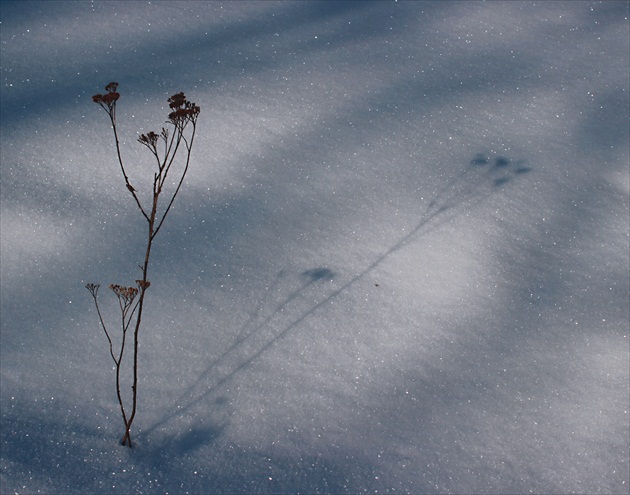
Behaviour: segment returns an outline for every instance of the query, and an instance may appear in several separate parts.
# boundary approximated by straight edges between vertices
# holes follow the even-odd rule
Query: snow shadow
[[[212,74],[212,80],[205,83],[206,87],[219,86],[240,79],[245,71],[252,76],[273,68],[281,68],[291,61],[296,50],[304,55],[331,50],[346,44],[382,38],[388,35],[388,25],[381,21],[393,11],[389,4],[366,1],[339,2],[317,1],[271,4],[265,12],[254,8],[246,15],[209,28],[206,20],[212,8],[207,6],[201,16],[190,13],[187,6],[170,5],[172,19],[185,21],[186,28],[178,28],[175,34],[152,38],[143,36],[140,29],[115,31],[103,41],[102,27],[96,28],[91,39],[84,40],[79,50],[53,35],[48,45],[42,49],[38,59],[30,52],[39,65],[37,73],[25,75],[16,70],[13,80],[18,81],[21,76],[29,81],[28,87],[12,83],[10,91],[2,87],[3,103],[0,118],[4,127],[10,128],[11,123],[33,115],[61,115],[78,104],[88,105],[90,97],[102,88],[94,86],[94,81],[106,76],[105,85],[112,76],[125,85],[127,95],[131,96],[137,91],[146,96],[163,97],[165,87],[178,91],[199,85],[199,66]],[[67,18],[74,17],[80,26],[76,33],[85,32],[87,25],[100,22],[97,18],[123,14],[132,25],[136,21],[145,21],[158,25],[162,23],[164,12],[159,9],[102,3],[89,7],[67,2],[51,4],[40,2],[32,4],[17,2],[3,2],[2,20],[8,27],[17,28],[23,22],[27,27],[34,18],[55,27],[64,25]],[[328,26],[327,36],[292,43],[292,48],[281,52],[257,50],[258,43],[282,36],[294,37],[295,33],[308,32],[321,26]],[[244,58],[222,63],[226,52],[242,46]],[[107,47],[111,39],[123,35],[127,42]],[[70,62],[61,66],[56,62],[62,56]],[[361,22],[343,23],[344,19],[361,19]],[[437,10],[437,6],[427,4],[425,10]],[[450,6],[441,6],[441,10],[448,10]]]
[[[501,191],[510,184],[532,171],[524,160],[515,160],[503,155],[492,155],[482,152],[475,155],[459,174],[446,183],[429,202],[418,222],[406,235],[395,242],[362,271],[353,275],[344,282],[338,273],[327,267],[321,266],[305,270],[298,275],[288,270],[281,270],[266,288],[265,293],[245,323],[236,331],[233,342],[219,356],[210,362],[197,378],[174,402],[169,413],[158,422],[143,430],[140,435],[148,435],[171,421],[181,418],[206,401],[224,385],[298,328],[302,322],[336,298],[350,289],[395,253],[418,239],[463,214],[472,212],[476,206]],[[210,442],[215,437],[206,435]],[[340,285],[333,285],[338,279]],[[305,300],[314,302],[305,304]]]
[[[156,451],[163,451],[167,450],[170,454],[183,455],[193,453],[202,446],[214,443],[218,437],[222,434],[224,427],[217,425],[212,425],[204,426],[199,425],[188,428],[186,432],[176,436],[171,435],[167,435],[161,439],[160,443],[154,447]]]
[[[50,493],[79,494],[89,493],[96,494],[131,493],[128,487],[136,485],[139,493],[182,493],[182,486],[189,493],[293,493],[298,486],[302,493],[351,493],[348,476],[352,473],[354,478],[371,473],[373,469],[370,465],[352,466],[306,453],[296,457],[280,452],[274,454],[273,463],[269,464],[269,453],[255,451],[247,452],[233,452],[222,450],[203,452],[202,447],[221,435],[221,428],[210,426],[197,426],[176,437],[165,437],[158,444],[138,442],[135,448],[130,450],[112,441],[113,432],[86,425],[77,428],[77,424],[59,418],[51,404],[42,405],[41,409],[29,411],[23,410],[19,417],[11,415],[3,426],[2,446],[3,468],[0,474],[0,483],[3,487],[36,484],[40,490]],[[4,475],[5,463],[18,472],[10,480]],[[194,474],[182,468],[182,463],[191,463],[198,466]],[[274,471],[288,474],[280,477],[270,476]]]
[[[282,291],[281,287],[294,285],[296,277],[289,277],[285,271],[280,271],[271,285],[267,287],[265,295],[247,320],[235,334],[234,342],[208,365],[204,371],[176,400],[172,412],[157,423],[142,431],[142,435],[147,435],[171,420],[185,415],[238,373],[244,369],[291,331],[297,324],[311,314],[318,306],[314,307],[307,311],[296,321],[285,327],[273,324],[274,320],[283,316],[285,311],[307,294],[312,294],[336,277],[336,273],[326,267],[318,267],[302,272],[298,277],[298,285],[279,303],[273,301],[274,297]],[[212,435],[207,440],[212,441]]]
[[[407,217],[404,233],[382,238],[383,244],[351,268],[333,261],[333,249],[340,246],[331,243],[323,250],[323,258],[310,261],[306,255],[294,265],[291,257],[277,258],[257,270],[257,280],[249,292],[229,295],[240,312],[234,325],[219,316],[217,325],[229,328],[227,333],[200,352],[212,353],[182,382],[173,378],[174,364],[169,364],[167,353],[157,354],[168,385],[178,386],[175,397],[182,402],[171,405],[169,400],[156,402],[152,427],[139,433],[139,449],[145,449],[130,462],[112,440],[118,434],[118,427],[106,431],[90,427],[94,407],[83,407],[81,414],[69,415],[64,411],[19,405],[3,414],[3,480],[12,482],[18,471],[24,486],[33,486],[33,477],[41,491],[108,493],[111,487],[99,483],[122,482],[145,492],[181,492],[183,486],[189,493],[219,492],[263,493],[357,492],[367,487],[369,491],[392,491],[395,485],[378,485],[369,462],[358,465],[348,458],[357,435],[369,450],[392,444],[393,432],[399,435],[399,449],[410,443],[415,433],[421,454],[410,453],[412,459],[422,457],[419,466],[438,478],[424,485],[402,484],[399,491],[407,492],[414,486],[418,491],[460,492],[480,487],[478,491],[494,492],[511,485],[515,491],[570,491],[560,484],[545,484],[544,477],[564,468],[573,483],[567,485],[579,490],[579,483],[593,471],[611,475],[610,466],[600,467],[587,459],[599,458],[606,463],[614,450],[624,453],[626,461],[617,472],[627,471],[627,447],[606,441],[616,433],[580,435],[583,430],[611,430],[607,421],[611,420],[603,408],[606,403],[590,394],[610,382],[607,376],[598,384],[575,386],[574,395],[554,403],[555,410],[573,412],[589,406],[600,409],[592,414],[571,418],[549,412],[552,427],[542,430],[532,402],[521,407],[511,400],[517,391],[526,402],[530,396],[539,399],[541,405],[559,393],[566,394],[565,382],[544,379],[545,375],[576,375],[569,364],[597,351],[568,345],[579,330],[574,325],[552,342],[543,334],[553,332],[558,320],[574,318],[578,308],[592,320],[580,321],[581,332],[602,330],[607,327],[594,319],[610,318],[613,305],[619,313],[619,321],[627,325],[627,299],[615,299],[621,293],[627,297],[627,260],[623,266],[608,257],[627,249],[627,242],[615,245],[613,239],[606,243],[602,233],[614,230],[597,230],[609,217],[602,212],[608,204],[602,203],[600,216],[584,206],[606,199],[594,179],[585,182],[593,185],[578,193],[574,176],[583,172],[585,164],[572,164],[570,148],[564,147],[568,135],[587,161],[592,161],[592,170],[601,169],[602,158],[615,164],[614,146],[618,149],[627,145],[627,115],[618,108],[627,109],[627,90],[614,88],[609,71],[596,72],[611,58],[603,45],[619,39],[602,38],[596,45],[603,50],[598,57],[603,62],[591,64],[592,58],[573,55],[572,49],[582,46],[584,54],[591,52],[588,33],[602,34],[627,17],[627,4],[614,2],[595,5],[588,15],[569,16],[569,19],[589,21],[578,29],[565,21],[540,23],[547,11],[516,3],[511,20],[499,15],[504,6],[496,4],[484,12],[469,2],[385,3],[385,2],[306,2],[273,4],[275,15],[244,12],[240,18],[214,24],[196,21],[194,13],[182,23],[178,7],[184,3],[161,3],[173,15],[167,38],[139,38],[140,24],[120,36],[113,23],[103,28],[102,19],[112,18],[102,14],[106,9],[146,10],[147,20],[155,23],[154,33],[166,25],[155,22],[155,13],[145,3],[9,3],[15,11],[10,17],[2,6],[3,31],[18,21],[31,23],[24,11],[43,10],[39,25],[46,22],[61,35],[80,28],[67,8],[103,9],[97,12],[99,20],[92,20],[91,29],[96,33],[111,30],[122,43],[105,58],[87,38],[81,43],[71,40],[64,47],[81,47],[80,51],[54,51],[49,43],[41,44],[42,37],[31,45],[39,48],[26,56],[24,67],[14,63],[19,57],[8,50],[2,52],[13,83],[30,76],[32,82],[2,91],[2,131],[7,130],[7,144],[22,129],[50,129],[89,107],[89,98],[113,73],[127,88],[131,106],[139,107],[146,96],[152,103],[171,93],[169,88],[188,90],[196,100],[202,96],[207,102],[203,108],[227,108],[243,94],[245,103],[262,99],[246,96],[269,87],[271,105],[281,108],[284,102],[273,85],[308,57],[321,57],[326,61],[320,65],[315,64],[312,77],[316,86],[328,76],[317,77],[317,70],[327,63],[357,82],[366,71],[358,72],[355,80],[353,64],[364,56],[361,52],[340,53],[339,49],[386,35],[393,24],[396,28],[408,24],[401,22],[408,13],[414,14],[413,28],[401,33],[402,46],[416,52],[417,69],[423,68],[423,75],[415,74],[413,60],[392,56],[391,65],[373,57],[376,79],[387,72],[392,78],[370,88],[345,107],[341,98],[335,98],[334,113],[323,113],[322,122],[313,124],[309,117],[298,136],[284,127],[268,139],[275,145],[288,143],[278,154],[261,145],[266,156],[258,160],[247,148],[232,161],[229,146],[220,146],[216,159],[202,159],[204,166],[223,161],[237,170],[245,161],[260,174],[252,180],[243,179],[247,188],[225,187],[225,195],[212,206],[220,205],[224,198],[236,205],[235,210],[213,219],[214,211],[208,211],[206,187],[213,184],[214,176],[204,176],[191,185],[203,190],[205,204],[181,209],[183,217],[192,212],[210,218],[190,249],[190,239],[164,235],[175,240],[170,248],[160,246],[154,267],[159,268],[160,252],[169,251],[178,257],[172,271],[155,269],[156,277],[196,277],[186,255],[199,247],[210,260],[218,252],[224,267],[209,274],[210,267],[198,283],[212,288],[223,272],[239,269],[239,255],[227,251],[233,238],[256,244],[252,239],[281,240],[265,246],[269,252],[288,239],[289,228],[278,228],[279,236],[255,237],[256,220],[272,212],[263,228],[281,221],[288,209],[272,207],[290,205],[278,202],[267,208],[263,199],[282,197],[282,186],[259,186],[254,181],[263,176],[280,183],[289,175],[289,184],[302,187],[290,199],[305,192],[304,211],[314,203],[331,199],[326,188],[328,176],[318,182],[323,193],[309,203],[308,191],[313,191],[301,168],[315,174],[312,162],[345,166],[338,158],[365,137],[369,138],[403,117],[429,128],[431,121],[437,121],[436,135],[444,117],[435,111],[446,103],[480,102],[506,90],[505,106],[489,106],[497,118],[516,118],[499,130],[492,129],[488,137],[473,130],[463,145],[466,159],[445,164],[452,175],[451,167],[459,164],[461,171],[443,184],[428,200],[417,199],[420,205],[412,218]],[[354,292],[362,279],[365,283],[369,273],[378,268],[399,251],[411,246],[424,236],[467,214],[475,214],[476,205],[504,191],[532,171],[527,163],[508,155],[492,155],[475,146],[485,144],[497,150],[496,134],[507,136],[508,145],[521,142],[529,150],[543,153],[545,165],[535,167],[541,182],[550,180],[548,171],[554,167],[572,181],[564,182],[546,196],[532,192],[531,210],[522,213],[523,224],[514,224],[506,236],[530,227],[532,209],[548,209],[553,221],[547,235],[532,235],[517,252],[524,258],[511,270],[501,274],[515,278],[493,307],[502,309],[476,324],[454,324],[455,332],[464,336],[449,354],[458,367],[433,374],[408,363],[411,371],[402,377],[388,380],[401,387],[385,394],[378,386],[370,390],[377,410],[383,410],[379,419],[384,426],[380,437],[374,421],[344,420],[351,426],[357,426],[327,459],[312,455],[312,445],[293,452],[270,444],[256,445],[255,440],[239,453],[221,442],[230,426],[226,413],[234,386],[229,381],[239,375],[243,383],[254,373],[243,373],[248,367],[263,361],[280,342],[283,351],[295,342],[288,339],[300,332],[306,341],[312,337],[303,330],[314,320],[305,321],[315,313],[324,325],[331,312],[326,305],[343,294]],[[85,351],[92,360],[103,348],[90,351],[92,341],[76,335],[76,328],[93,328],[91,307],[82,285],[75,282],[88,272],[92,278],[97,268],[82,267],[82,260],[62,244],[63,263],[53,257],[28,273],[36,277],[23,277],[15,292],[2,292],[4,353],[12,359],[2,363],[6,377],[17,376],[23,385],[16,386],[17,395],[47,394],[52,383],[60,382],[64,375],[49,377],[39,362],[37,350],[44,348],[50,354],[66,356],[68,362]],[[62,174],[59,183],[33,182],[33,174],[28,172],[36,168],[24,160],[34,152],[11,152],[8,146],[4,157],[21,166],[26,176],[3,175],[3,200],[12,205],[26,205],[32,210],[89,211],[92,197],[82,192],[81,184],[67,185]],[[572,128],[557,127],[546,122],[546,108],[586,107],[578,95],[587,89],[596,93],[593,111],[584,108],[583,124],[576,134]],[[441,40],[452,46],[458,17],[445,21],[449,15],[470,7],[471,14],[481,14],[476,24],[483,41],[469,45],[473,50],[449,49]],[[136,259],[136,240],[124,244],[124,254],[117,247],[104,251],[98,270],[105,275],[120,269],[118,259]],[[539,139],[516,113],[523,108],[517,90],[537,90],[543,102],[531,106],[525,121],[540,121],[540,132],[549,135]],[[599,244],[580,258],[570,258],[575,233],[584,233]],[[89,112],[86,124],[77,119],[67,124],[69,137],[76,135],[76,128],[92,135],[92,128],[107,131]],[[260,107],[244,112],[235,128],[246,129],[238,138],[252,140],[250,120],[258,118]],[[487,459],[487,452],[496,456],[496,464],[461,456],[462,444],[477,445]],[[477,423],[488,425],[477,437],[471,436],[471,420],[477,414],[495,411],[499,414]],[[348,175],[330,174],[331,182],[352,175],[357,178],[369,167],[353,159]],[[452,406],[472,400],[475,407],[468,413],[454,419]],[[561,83],[569,102],[543,98]],[[206,319],[197,326],[193,316],[183,321],[181,331],[194,335]],[[286,474],[286,485],[270,479],[269,464]],[[304,143],[317,143],[311,163],[304,159]],[[332,96],[352,88],[354,82],[329,87]],[[512,339],[518,339],[519,347],[509,357],[501,357]],[[558,349],[557,358],[540,361],[540,355],[551,347]],[[591,369],[603,368],[604,362],[614,362],[603,352],[600,360],[593,359]],[[501,31],[504,41],[497,36],[483,38],[484,27]],[[496,371],[513,370],[506,388]],[[174,312],[169,304],[176,298],[153,299],[167,302],[159,316]],[[246,434],[254,437],[261,423],[246,417],[252,427]],[[590,8],[574,4],[552,6],[567,13],[576,5],[586,12]],[[357,187],[343,201],[363,201]],[[290,84],[297,89],[305,81],[299,70]],[[380,175],[402,182],[407,178],[383,171]],[[418,174],[417,182],[435,178],[429,171]],[[193,476],[191,467],[203,463],[205,472]],[[69,155],[65,150],[71,140],[62,139],[60,157]],[[87,313],[85,320],[89,323],[70,321],[75,315]],[[506,473],[503,461],[512,461],[517,468]],[[57,172],[66,160],[48,161]],[[515,251],[506,248],[504,256],[512,263]],[[627,57],[608,67],[627,67]],[[91,384],[97,391],[111,392],[108,381],[107,387]],[[166,340],[171,335],[162,326],[157,333]],[[59,337],[60,328],[67,327],[67,340]],[[628,438],[626,429],[616,436],[621,442]],[[173,231],[184,233],[185,225],[173,225]],[[438,11],[435,19],[425,14],[427,9]],[[86,161],[96,161],[98,154],[87,154]],[[520,480],[523,484],[505,485],[506,480]],[[627,418],[619,417],[615,424],[627,425]],[[389,16],[394,5],[399,10],[396,18]],[[419,5],[423,12],[402,10]],[[111,422],[118,426],[119,418],[112,412]],[[441,421],[441,428],[432,427],[431,420]],[[567,273],[578,274],[567,284]],[[474,477],[486,476],[485,486]],[[347,482],[346,476],[355,476],[355,484]],[[348,121],[359,122],[358,128],[348,126]],[[88,368],[74,363],[73,371]],[[72,342],[66,349],[56,342]],[[399,39],[383,36],[383,40],[397,42]],[[221,233],[223,238],[216,241],[212,234]],[[531,349],[522,349],[529,337]],[[585,227],[582,217],[593,218]],[[319,230],[328,234],[330,223]],[[503,429],[496,427],[504,414]],[[257,282],[269,279],[264,289]],[[278,70],[277,78],[265,71]],[[213,316],[213,307],[202,310]],[[130,467],[125,475],[117,468]],[[52,11],[60,11],[53,23]],[[407,160],[401,148],[399,160]],[[69,18],[74,28],[66,31]],[[132,26],[137,16],[127,18]],[[489,399],[492,408],[485,405],[483,399]],[[85,224],[80,232],[91,232]],[[108,236],[97,236],[94,244]],[[627,369],[627,358],[619,367]],[[503,385],[503,396],[495,385]],[[373,121],[376,110],[382,117]],[[90,362],[90,367],[107,370]],[[589,280],[577,276],[583,271]],[[35,382],[36,386],[28,389],[26,384]],[[556,240],[566,242],[555,248]],[[266,261],[262,255],[253,262]],[[4,396],[11,391],[3,385]],[[602,275],[602,266],[611,269]],[[30,354],[16,352],[21,347]],[[339,395],[331,395],[336,405]],[[230,86],[243,87],[242,93]],[[545,386],[536,387],[539,378]],[[190,3],[205,7],[213,4]],[[627,218],[627,207],[620,212]],[[209,157],[214,147],[205,150]],[[374,159],[377,166],[386,162]],[[383,459],[373,461],[385,466]],[[496,313],[506,320],[497,321]],[[400,68],[399,78],[392,76]],[[71,432],[79,430],[79,439]],[[309,101],[310,92],[302,94]],[[518,414],[526,414],[526,422]],[[270,43],[279,43],[271,50]],[[428,148],[427,161],[432,159]],[[601,447],[593,450],[596,441]],[[454,486],[452,478],[461,484]],[[68,306],[69,297],[75,302]]]

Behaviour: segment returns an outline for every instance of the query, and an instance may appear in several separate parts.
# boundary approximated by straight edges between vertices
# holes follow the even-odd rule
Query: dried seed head
[[[107,92],[106,94],[97,94],[92,97],[93,102],[97,103],[103,107],[106,111],[111,112],[115,106],[117,100],[120,98],[120,94],[116,91],[119,83],[113,82],[108,84],[105,88]]]
[[[158,138],[159,136],[154,132],[152,131],[146,134],[142,134],[138,139],[139,142],[151,148],[155,148],[157,144]]]
[[[168,99],[170,109],[176,109],[181,107],[185,104],[186,100],[185,94],[183,92],[179,92]]]
[[[168,99],[169,103],[169,107],[173,110],[169,115],[169,121],[176,126],[183,126],[189,122],[195,122],[200,112],[200,107],[195,104],[188,101],[182,91],[172,96]]]
[[[92,294],[92,296],[96,298],[100,285],[99,284],[89,283],[84,287]]]
[[[128,299],[132,300],[137,294],[138,293],[138,289],[134,287],[127,287],[125,291],[125,295]]]
[[[111,92],[102,96],[102,100],[105,104],[109,105],[113,105],[119,98],[120,97],[119,93],[115,92]]]
[[[122,301],[125,306],[128,306],[134,299],[138,292],[138,289],[134,287],[129,287],[123,286],[116,284],[110,284],[109,288],[113,291],[118,298]]]

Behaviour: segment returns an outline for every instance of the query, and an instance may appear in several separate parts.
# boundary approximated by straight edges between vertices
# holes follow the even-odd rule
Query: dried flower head
[[[200,112],[200,107],[195,104],[187,100],[184,93],[180,92],[168,98],[169,106],[173,111],[169,115],[169,122],[177,126],[183,127],[190,122],[195,123]]]
[[[159,136],[154,132],[152,131],[146,134],[142,134],[138,139],[139,142],[144,145],[152,149],[156,149],[157,143]]]
[[[174,95],[172,95],[168,100],[170,109],[177,109],[185,105],[186,99],[184,92],[180,92]]]
[[[84,287],[91,293],[94,298],[96,298],[100,285],[99,284],[89,283]]]
[[[116,82],[110,82],[105,88],[107,92],[106,94],[97,94],[92,97],[93,101],[98,104],[111,114],[115,106],[117,100],[119,99],[120,95],[117,91],[118,83]]]
[[[121,286],[117,284],[110,284],[109,288],[113,291],[116,295],[124,304],[126,306],[130,304],[138,293],[138,289],[134,287]]]
[[[136,282],[139,288],[143,290],[145,290],[151,285],[149,281],[140,280],[136,280]]]

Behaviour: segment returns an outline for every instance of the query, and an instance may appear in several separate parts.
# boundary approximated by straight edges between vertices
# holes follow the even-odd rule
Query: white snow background
[[[134,2],[1,2],[1,240],[1,493],[629,493],[629,275],[628,2]],[[119,81],[118,123],[133,184],[146,184],[153,172],[150,154],[136,140],[139,133],[160,129],[168,113],[167,98],[180,90],[202,108],[189,176],[154,246],[140,352],[139,410],[133,431],[137,446],[132,450],[117,444],[124,430],[115,394],[111,357],[86,282],[132,284],[143,256],[145,222],[123,184],[107,116],[90,98],[111,81]],[[103,287],[101,297],[106,317],[115,318],[113,295]]]

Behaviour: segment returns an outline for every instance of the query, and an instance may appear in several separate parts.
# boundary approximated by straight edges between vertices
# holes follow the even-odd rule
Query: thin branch
[[[157,227],[153,233],[152,238],[155,238],[161,227],[166,217],[169,212],[174,201],[182,185],[188,169],[190,161],[191,149],[195,131],[195,127],[193,124],[193,130],[190,147],[186,146],[187,148],[187,155],[186,164],[176,189],[172,196],[170,201],[166,209],[163,214],[161,219]]]
[[[110,355],[117,366],[119,364],[114,355],[113,350],[113,344],[108,331],[105,324],[97,301],[98,285],[96,284],[89,284],[85,287],[91,292],[95,305],[100,322],[105,334],[109,344]]]
[[[112,113],[110,113],[110,119],[112,124],[115,140],[117,155],[121,169],[127,188],[130,192],[135,200],[138,207],[145,218],[148,222],[149,219],[140,202],[138,197],[137,197],[135,188],[130,184],[129,179],[126,173],[122,158],[121,156],[120,147],[115,119]]]
[[[181,132],[177,130],[175,146],[170,157],[167,164],[167,157],[165,157],[164,166],[160,173],[160,178],[158,192],[161,192],[163,186],[166,180],[169,171],[173,163],[180,145],[183,136]],[[175,134],[174,137],[175,140]]]

